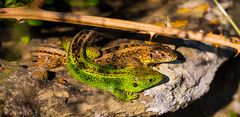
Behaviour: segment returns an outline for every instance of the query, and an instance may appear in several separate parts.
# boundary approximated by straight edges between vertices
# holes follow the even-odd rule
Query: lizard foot
[[[138,98],[138,93],[127,92],[116,89],[115,88],[112,92],[112,94],[116,96],[117,98],[122,100],[125,101],[130,101],[135,99]]]
[[[139,94],[137,93],[131,93],[133,92],[129,93],[128,91],[127,96],[127,97],[126,101],[130,101],[135,99],[139,97]]]

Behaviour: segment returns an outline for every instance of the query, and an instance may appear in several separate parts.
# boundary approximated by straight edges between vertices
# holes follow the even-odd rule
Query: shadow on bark
[[[210,87],[210,88],[209,92],[199,99],[194,102],[184,109],[182,109],[172,113],[168,113],[162,116],[169,117],[176,117],[174,116],[183,117],[187,116],[202,117],[211,116],[218,111],[226,106],[231,102],[234,95],[237,91],[239,85],[240,77],[240,70],[239,65],[240,67],[240,61],[239,63],[240,56],[234,58],[232,58],[221,65],[217,71],[213,81]]]

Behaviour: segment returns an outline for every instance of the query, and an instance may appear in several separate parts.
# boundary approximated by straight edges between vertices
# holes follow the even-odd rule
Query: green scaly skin
[[[138,96],[138,92],[140,92],[157,84],[163,79],[164,75],[147,67],[140,67],[128,68],[128,67],[120,69],[115,69],[117,68],[107,66],[105,67],[100,65],[93,62],[87,57],[86,53],[86,49],[89,44],[90,46],[90,42],[96,37],[96,33],[94,31],[88,30],[83,30],[76,35],[72,41],[69,47],[67,57],[67,67],[69,72],[70,72],[73,77],[81,82],[97,88],[111,92],[114,95],[119,99],[126,101],[130,101],[137,98]]]

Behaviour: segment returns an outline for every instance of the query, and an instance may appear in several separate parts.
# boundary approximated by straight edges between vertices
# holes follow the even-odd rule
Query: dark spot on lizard
[[[152,52],[150,55],[150,58],[153,58]]]
[[[106,49],[105,51],[106,55],[107,53],[111,53],[112,52],[111,49]]]
[[[38,62],[39,61],[35,59],[31,61],[33,62],[34,63]]]
[[[110,62],[110,58],[107,58],[106,61],[108,64]]]
[[[115,55],[113,55],[112,60],[113,62],[117,60],[116,59]]]
[[[78,62],[78,66],[84,68],[84,66],[85,66],[83,62]]]
[[[160,54],[162,55],[160,56],[165,57],[165,54],[163,53]]]
[[[128,48],[128,47],[127,43],[125,46],[124,44],[124,49]]]
[[[121,54],[123,58],[124,57],[126,56],[126,53],[123,53]]]
[[[136,44],[131,44],[130,47],[134,47],[135,45]]]
[[[66,98],[64,102],[66,105],[68,102],[69,98]]]
[[[56,77],[56,73],[51,71],[47,71],[48,76],[47,79],[48,80],[52,80]]]
[[[119,55],[116,57],[120,58],[123,56]]]
[[[116,59],[114,56],[112,59],[113,62],[117,60]]]
[[[127,51],[130,56],[131,54],[131,52],[129,51]]]
[[[114,48],[115,50],[119,50],[120,46],[115,46]]]
[[[26,65],[20,65],[21,68],[27,69],[29,67]]]

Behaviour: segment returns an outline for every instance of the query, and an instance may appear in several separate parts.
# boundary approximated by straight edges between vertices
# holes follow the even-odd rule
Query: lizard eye
[[[150,58],[153,58],[152,52],[150,55]]]
[[[149,82],[152,82],[153,80],[154,79],[149,79]]]
[[[133,83],[133,86],[136,87],[139,85],[137,83]]]

